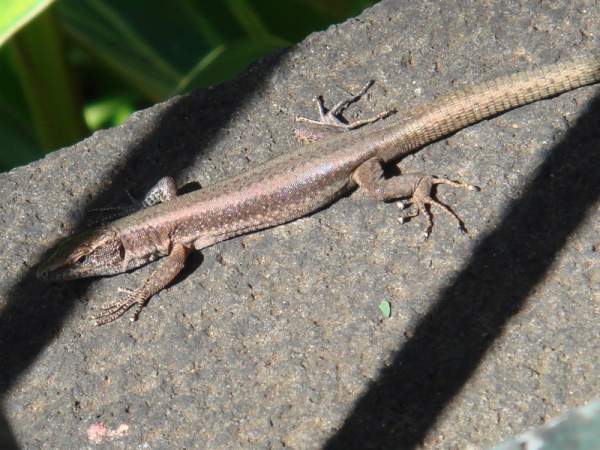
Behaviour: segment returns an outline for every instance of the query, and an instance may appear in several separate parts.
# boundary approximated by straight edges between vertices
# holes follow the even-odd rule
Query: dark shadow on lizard
[[[159,179],[168,174],[176,177],[182,170],[194,164],[201,164],[200,152],[216,137],[219,130],[226,126],[231,116],[253,92],[260,90],[262,83],[277,66],[286,51],[284,50],[263,60],[235,81],[211,90],[204,90],[176,99],[164,113],[152,130],[140,140],[136,146],[128,151],[125,161],[121,161],[112,178],[113,183],[107,183],[108,188],[88,203],[87,212],[115,204],[115,199],[126,199],[124,192],[128,190],[140,196]],[[32,269],[10,289],[6,306],[0,315],[0,397],[4,395],[30,366],[45,347],[59,332],[75,304],[83,298],[93,282],[91,278],[68,283],[56,283],[49,285],[36,279],[35,266],[40,261],[31,261]],[[0,449],[16,448],[17,444],[6,417],[0,412]],[[77,228],[84,228],[86,224],[81,222]],[[48,249],[46,256],[55,250]]]
[[[429,312],[419,323],[412,338],[397,352],[390,366],[385,368],[356,404],[343,425],[325,445],[325,449],[409,449],[417,447],[438,419],[440,414],[467,382],[494,341],[500,336],[511,317],[518,313],[532,291],[543,278],[570,235],[581,223],[600,195],[600,98],[596,97],[578,121],[550,151],[546,160],[536,173],[520,198],[513,202],[500,225],[480,243],[466,266],[435,301]]]

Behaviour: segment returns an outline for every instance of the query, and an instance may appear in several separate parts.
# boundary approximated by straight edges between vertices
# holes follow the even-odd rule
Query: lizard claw
[[[142,309],[146,303],[145,299],[141,299],[136,295],[136,291],[125,289],[121,289],[129,292],[128,297],[121,301],[113,303],[105,307],[101,307],[102,313],[92,316],[92,320],[94,321],[96,326],[104,325],[114,321],[122,316],[130,309],[134,306],[137,305],[132,321],[137,320]]]
[[[138,303],[138,304],[135,311],[134,312],[133,316],[130,319],[131,322],[133,322],[137,321],[142,310],[144,306],[144,304]]]
[[[423,176],[419,182],[413,194],[412,198],[417,210],[415,216],[421,212],[424,214],[427,225],[424,235],[424,239],[428,239],[433,227],[432,215],[427,207],[435,206],[439,208],[455,220],[461,233],[468,234],[468,231],[462,219],[448,206],[432,197],[431,190],[434,185],[440,184],[444,184],[456,187],[460,187],[472,191],[480,191],[479,187],[467,184],[460,181],[454,181],[443,178],[438,178],[430,176]]]
[[[398,208],[398,209],[402,210],[404,209],[408,206],[407,202],[406,202],[402,200],[397,200],[395,203]]]

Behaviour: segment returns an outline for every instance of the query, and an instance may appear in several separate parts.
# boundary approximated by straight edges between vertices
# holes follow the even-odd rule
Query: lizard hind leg
[[[447,206],[434,198],[431,193],[435,185],[444,184],[471,190],[480,190],[476,187],[465,183],[416,173],[402,174],[387,179],[383,177],[381,162],[378,158],[371,158],[356,169],[353,175],[353,179],[358,185],[360,190],[364,192],[372,198],[382,201],[395,200],[406,197],[414,206],[415,210],[411,213],[403,215],[400,219],[402,223],[410,218],[415,217],[423,213],[426,222],[425,239],[429,236],[433,227],[432,216],[429,207],[434,206],[439,208],[458,222],[459,227],[462,232],[467,231],[461,218]]]
[[[314,97],[317,104],[319,115],[319,119],[312,119],[304,117],[296,117],[296,122],[302,123],[294,127],[294,134],[297,140],[304,142],[312,142],[323,139],[329,135],[355,129],[387,117],[397,111],[393,110],[384,111],[372,117],[349,122],[344,119],[342,114],[351,104],[356,102],[365,95],[369,88],[373,85],[374,81],[370,80],[361,89],[358,93],[352,94],[347,98],[337,103],[329,110],[325,109],[323,98],[320,96]]]

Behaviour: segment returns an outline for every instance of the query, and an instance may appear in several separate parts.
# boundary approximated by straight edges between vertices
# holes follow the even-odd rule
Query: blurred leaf
[[[31,118],[41,147],[46,150],[55,149],[72,143],[84,136],[87,131],[82,118],[78,95],[66,64],[60,36],[50,12],[45,12],[33,21],[10,41],[9,48],[14,68],[18,75],[28,105]]]
[[[190,70],[188,74],[184,75],[180,80],[172,94],[173,95],[184,91],[193,83],[197,83],[200,78],[206,75],[206,70],[225,52],[225,45],[218,45],[215,49],[205,56]]]
[[[203,36],[208,45],[213,47],[217,47],[221,45],[224,39],[222,33],[216,25],[216,22],[212,21],[196,7],[193,0],[180,0],[181,12],[182,14],[186,14],[192,21]]]
[[[251,6],[247,0],[226,0],[229,9],[252,40],[259,43],[273,47],[287,47],[292,43],[275,36],[270,33],[258,14]]]
[[[391,315],[391,305],[389,301],[383,301],[379,304],[379,308],[382,314],[385,318],[389,318]]]
[[[2,0],[2,11],[0,15],[0,46],[2,46],[11,36],[28,23],[44,11],[55,0]]]
[[[105,97],[98,101],[88,103],[84,109],[84,115],[85,121],[88,127],[93,130],[115,126],[124,122],[131,113],[135,111],[134,103],[128,96],[116,96],[114,97]]]
[[[150,98],[157,101],[167,94],[180,77],[180,72],[148,41],[132,23],[122,16],[121,11],[116,10],[109,1],[91,0],[85,2],[66,0],[58,4],[58,11],[63,24],[68,32],[87,48],[91,50],[100,58],[123,76],[133,85],[143,92]],[[164,8],[168,11],[172,8]]]
[[[18,126],[28,130],[33,137],[33,128],[30,124],[31,119],[29,115],[27,103],[17,75],[10,62],[10,51],[6,45],[5,47],[0,48],[0,114],[6,114],[14,119]]]
[[[47,149],[79,138],[85,129],[84,118],[91,129],[120,124],[130,112],[178,93],[218,83],[236,76],[255,60],[277,49],[298,41],[311,32],[355,14],[375,0],[287,0],[279,3],[268,0],[174,0],[166,5],[163,0],[60,0],[52,9],[51,19],[37,20],[14,35],[9,44],[0,48],[0,137],[4,145],[0,149],[0,168],[23,163],[42,154],[40,140]],[[0,0],[0,42],[49,5],[53,0]],[[7,65],[9,49],[13,63]],[[83,100],[79,101],[80,90]]]
[[[27,163],[32,160],[37,159],[43,156],[43,152],[37,143],[28,110],[27,104],[17,77],[9,62],[9,51],[6,46],[0,49],[0,171],[8,170],[13,167]]]
[[[189,82],[180,85],[177,92],[184,92],[192,87],[209,86],[223,81],[223,74],[227,73],[231,78],[240,73],[251,63],[262,56],[274,50],[274,48],[269,46],[261,46],[252,41],[244,40],[239,40],[230,43],[219,51],[209,65],[205,66],[200,70],[190,74],[194,76],[189,81]]]
[[[148,98],[153,101],[159,101],[176,91],[181,83],[187,85],[184,79],[201,65],[204,59],[214,57],[214,50],[226,42],[195,8],[191,2],[180,2],[185,8],[165,7],[164,2],[155,0],[132,0],[124,3],[114,0],[90,0],[83,2],[76,0],[65,0],[58,5],[59,13],[66,30],[76,39],[115,70]]]
[[[275,49],[290,45],[288,41],[271,34],[246,0],[230,0],[226,3],[183,0],[174,3],[180,7],[164,8],[164,2],[157,0],[132,0],[125,2],[114,0],[63,0],[57,5],[62,23],[69,34],[109,65],[152,101],[158,101],[193,86],[207,86],[207,82],[217,82],[233,77],[255,59]],[[237,58],[229,63],[224,61],[229,57]]]
[[[4,171],[9,170],[14,167],[26,164],[33,160],[43,157],[44,153],[36,143],[34,137],[16,123],[10,115],[6,114],[4,110],[0,110],[0,138],[2,145],[0,152],[0,171]]]
[[[252,0],[255,10],[269,26],[271,32],[290,42],[297,42],[301,40],[312,31],[324,29],[332,23],[341,21],[349,15],[340,13],[343,8],[339,8],[330,0],[287,0],[283,2],[274,2],[270,0]],[[344,5],[344,10],[348,10],[356,0],[341,0]]]

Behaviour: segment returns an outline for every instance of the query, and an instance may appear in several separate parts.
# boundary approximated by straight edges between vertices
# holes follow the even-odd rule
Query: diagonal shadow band
[[[4,411],[0,411],[0,447],[4,450],[15,450],[19,448],[15,438],[14,437],[11,432],[8,421],[4,413]]]
[[[382,370],[378,378],[357,402],[343,425],[326,444],[326,449],[411,449],[419,445],[445,408],[470,378],[494,341],[500,336],[511,317],[518,313],[532,291],[542,279],[571,234],[582,222],[600,195],[600,97],[596,97],[578,121],[554,147],[520,198],[509,207],[500,225],[480,243],[468,263],[452,283],[445,289],[416,328],[414,335],[396,354],[391,365]]]
[[[88,206],[87,211],[113,204],[115,198],[121,198],[126,190],[137,192],[149,187],[166,174],[176,176],[184,169],[196,163],[203,147],[207,147],[220,130],[224,128],[232,115],[253,93],[259,90],[263,82],[278,65],[287,50],[282,50],[258,62],[234,81],[211,90],[199,91],[171,100],[171,104],[159,119],[152,119],[151,130],[127,153],[126,160],[114,177],[114,183],[107,183],[111,188],[100,193]],[[34,269],[30,269],[9,291],[6,304],[0,315],[0,399],[4,399],[5,394],[31,365],[43,350],[58,334],[77,301],[85,295],[91,284],[91,280],[79,280],[71,283],[72,287],[52,289],[50,294],[48,285],[36,279]],[[0,417],[0,448],[13,448],[16,441],[5,417]],[[57,292],[61,293],[59,303],[55,297]],[[110,131],[106,139],[111,139]],[[113,145],[118,145],[118,137]],[[38,260],[31,265],[37,266]],[[47,254],[54,250],[48,249]]]

